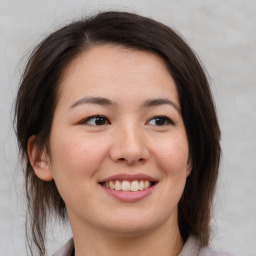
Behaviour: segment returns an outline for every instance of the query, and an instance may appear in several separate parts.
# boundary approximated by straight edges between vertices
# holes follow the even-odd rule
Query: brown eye
[[[155,116],[157,117],[153,117],[148,123],[150,125],[159,126],[163,126],[167,125],[174,124],[172,120],[169,118],[165,116]]]
[[[91,116],[85,119],[82,123],[82,124],[86,124],[94,126],[100,126],[108,124],[110,124],[109,120],[104,116],[98,115],[94,116]]]

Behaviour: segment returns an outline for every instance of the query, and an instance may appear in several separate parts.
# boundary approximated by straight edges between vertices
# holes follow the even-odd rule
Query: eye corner
[[[168,125],[175,125],[175,122],[170,118],[164,115],[158,115],[154,116],[146,123],[153,126],[166,127]],[[155,123],[153,124],[150,122],[154,121]]]
[[[78,124],[82,125],[95,126],[102,126],[111,124],[109,120],[106,116],[98,114],[94,115],[92,115],[85,118],[78,122]]]

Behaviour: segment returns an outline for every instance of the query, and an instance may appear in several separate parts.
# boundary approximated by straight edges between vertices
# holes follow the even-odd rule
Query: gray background
[[[19,0],[0,0],[0,77],[1,81],[0,90],[0,171],[1,175],[0,184],[0,241],[1,255],[26,255],[24,240],[24,225],[25,201],[23,195],[23,188],[22,177],[17,159],[17,149],[11,121],[13,102],[24,61],[20,61],[33,46],[50,31],[87,13],[91,13],[98,10],[113,9],[132,11],[154,18],[169,25],[180,32],[197,53],[208,70],[215,98],[222,131],[222,143],[223,153],[218,191],[215,202],[213,225],[213,246],[219,249],[228,250],[239,255],[256,255],[256,170],[255,166],[256,152],[256,117],[255,113],[256,105],[256,65],[256,17],[255,13],[256,1],[252,0],[211,0],[142,0],[122,1],[44,0],[33,1]],[[49,254],[53,251],[70,236],[69,228],[56,228],[49,230]]]

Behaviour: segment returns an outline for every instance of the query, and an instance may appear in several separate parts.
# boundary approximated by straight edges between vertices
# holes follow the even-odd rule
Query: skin
[[[189,156],[187,136],[180,111],[180,105],[175,84],[162,59],[153,53],[135,50],[113,45],[99,45],[91,48],[73,60],[65,71],[60,84],[60,94],[54,115],[50,137],[50,155],[39,151],[35,143],[35,135],[30,138],[28,148],[31,162],[38,177],[43,180],[48,181],[54,179],[60,194],[65,202],[75,242],[76,256],[89,255],[123,255],[178,255],[182,248],[183,242],[179,231],[177,217],[177,206],[192,166]],[[109,195],[97,182],[110,176],[123,173],[128,174],[144,173],[159,181],[151,194],[145,198],[136,202],[123,202]],[[110,100],[113,104],[85,103],[84,97],[103,97]],[[153,106],[145,106],[145,102],[153,99],[168,99],[172,103]],[[87,118],[94,115],[100,115],[104,116],[99,125],[94,118]],[[162,116],[159,123],[155,116]]]

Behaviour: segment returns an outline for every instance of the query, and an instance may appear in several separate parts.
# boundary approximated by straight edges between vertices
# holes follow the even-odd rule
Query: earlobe
[[[46,150],[41,151],[38,147],[37,143],[36,142],[36,136],[34,135],[29,138],[27,148],[31,166],[33,167],[35,173],[38,177],[39,178],[44,181],[49,181],[53,179],[50,162],[50,160],[46,152]]]
[[[190,175],[193,167],[192,160],[190,157],[187,163],[186,174],[187,172],[187,177]]]

